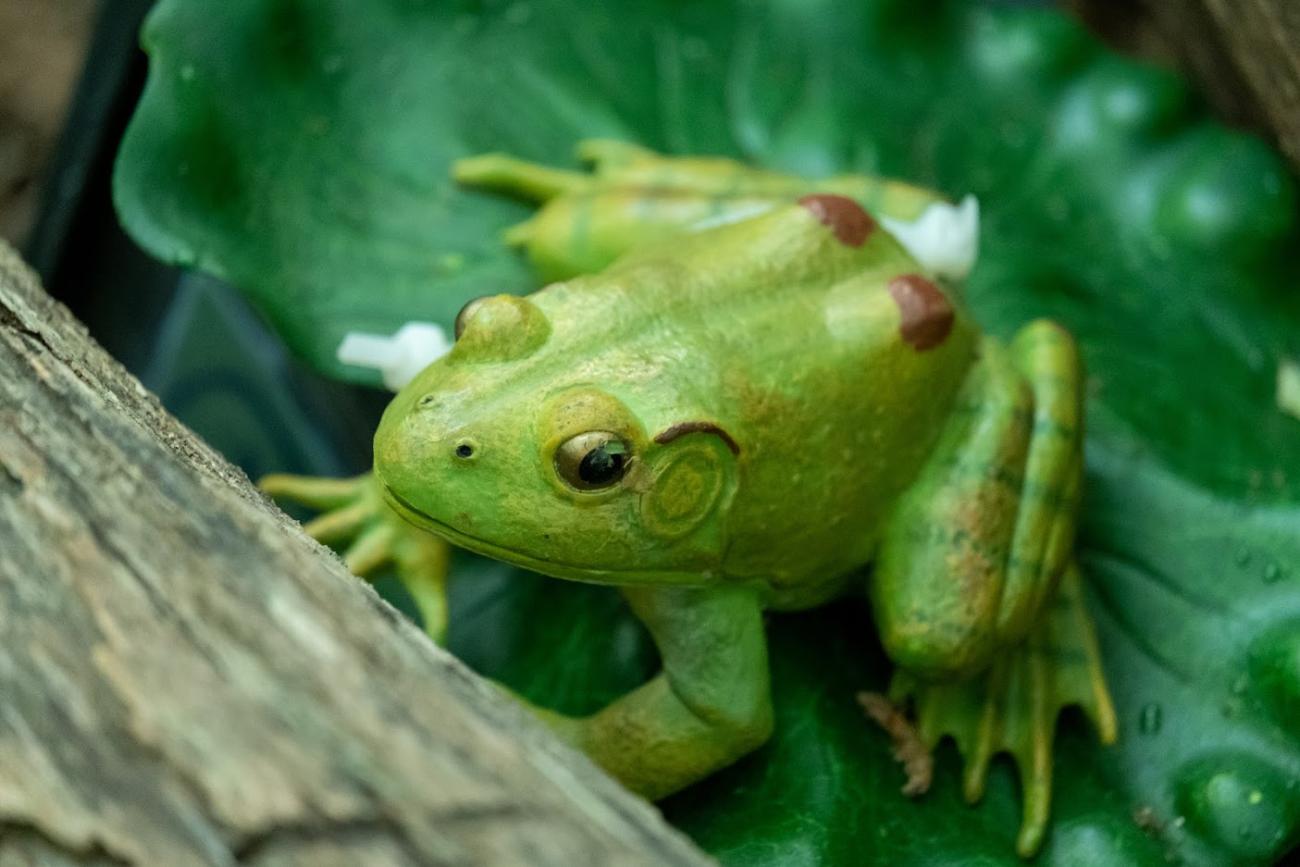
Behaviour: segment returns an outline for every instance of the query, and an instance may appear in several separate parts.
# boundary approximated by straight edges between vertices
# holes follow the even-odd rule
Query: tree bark
[[[95,345],[69,313],[43,293],[13,252],[0,242],[0,865],[39,864],[581,865],[709,863],[683,836],[496,691],[431,643],[257,492],[238,471],[167,414],[145,389]]]
[[[1222,120],[1260,130],[1272,137],[1296,169],[1300,169],[1300,3],[1295,0],[1143,0],[1139,3],[1116,3],[1111,0],[1071,0],[1087,20],[1106,37],[1147,56],[1175,58],[1196,81],[1199,90]]]

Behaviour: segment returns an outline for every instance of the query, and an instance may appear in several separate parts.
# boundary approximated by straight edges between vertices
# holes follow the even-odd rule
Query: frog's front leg
[[[1092,717],[1104,742],[1115,739],[1115,722],[1071,553],[1081,460],[1079,363],[1072,338],[1056,325],[1040,321],[1022,329],[1008,350],[988,340],[932,460],[898,507],[886,530],[873,577],[872,596],[884,644],[899,668],[893,695],[913,698],[922,739],[932,747],[945,734],[954,737],[966,762],[964,787],[968,800],[981,798],[991,755],[1010,751],[1021,768],[1025,812],[1017,847],[1026,856],[1037,850],[1046,831],[1051,791],[1051,751],[1056,717],[1062,706],[1079,705]]]
[[[261,490],[280,502],[297,504],[323,513],[304,525],[303,529],[319,542],[340,548],[346,565],[357,576],[370,579],[386,566],[391,566],[416,605],[426,632],[438,643],[444,641],[447,625],[446,582],[450,549],[445,541],[409,524],[387,505],[373,475],[369,473],[352,479],[339,479],[277,474],[265,476],[258,483]]]
[[[591,716],[575,720],[544,712],[542,717],[627,787],[651,799],[663,798],[731,763],[766,742],[773,728],[766,643],[758,594],[747,588],[700,589],[673,587],[633,587],[623,591],[634,612],[648,628],[660,652],[663,668],[656,677]]]

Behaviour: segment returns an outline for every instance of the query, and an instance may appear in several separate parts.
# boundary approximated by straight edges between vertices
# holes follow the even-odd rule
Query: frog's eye
[[[555,452],[554,463],[557,474],[569,485],[580,490],[596,490],[610,487],[623,478],[631,459],[631,451],[625,442],[614,433],[600,431],[581,433],[564,442]]]
[[[484,295],[470,300],[461,308],[454,321],[454,338],[459,340],[464,332],[468,323],[481,303],[493,296]]]

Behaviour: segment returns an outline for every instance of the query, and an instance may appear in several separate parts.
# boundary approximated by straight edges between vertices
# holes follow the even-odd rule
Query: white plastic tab
[[[436,324],[423,322],[409,322],[391,336],[357,332],[348,332],[337,349],[336,356],[340,363],[380,370],[386,387],[395,392],[399,390],[431,363],[449,352],[452,345],[443,329]]]
[[[881,216],[880,221],[885,227],[923,267],[937,276],[954,279],[964,279],[973,268],[978,255],[979,237],[979,203],[973,195],[968,195],[956,206],[941,202],[929,205],[916,220],[907,222]]]

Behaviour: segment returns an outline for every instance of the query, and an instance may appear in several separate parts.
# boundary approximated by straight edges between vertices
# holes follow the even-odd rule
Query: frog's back
[[[901,247],[850,200],[820,195],[793,207],[627,256],[595,279],[560,284],[535,295],[540,307],[566,311],[555,318],[590,332],[591,350],[581,354],[593,370],[619,370],[621,381],[642,383],[628,399],[648,417],[660,411],[702,418],[725,430],[738,448],[739,481],[726,524],[727,542],[722,570],[733,578],[770,580],[792,606],[816,603],[835,579],[868,560],[883,512],[919,470],[973,358],[974,330]]]

